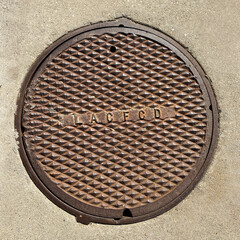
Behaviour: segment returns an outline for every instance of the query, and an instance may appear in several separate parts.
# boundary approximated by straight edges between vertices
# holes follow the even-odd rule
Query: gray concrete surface
[[[162,239],[166,240],[209,239],[224,239],[235,240],[240,239],[240,178],[239,117],[240,69],[239,65],[240,59],[240,0],[234,0],[127,0],[64,0],[60,1],[46,0],[0,0],[0,100],[1,104],[0,113],[0,219],[0,239],[88,239],[130,239]],[[221,111],[220,134],[219,143],[213,162],[202,180],[188,197],[173,209],[154,219],[132,225],[120,226],[110,226],[95,224],[85,226],[77,223],[73,217],[56,206],[45,197],[31,181],[23,166],[18,153],[18,147],[15,139],[16,135],[14,128],[14,115],[16,108],[16,101],[20,86],[29,68],[38,55],[52,42],[70,30],[95,22],[112,19],[123,15],[155,27],[168,34],[186,46],[198,60],[212,80]]]

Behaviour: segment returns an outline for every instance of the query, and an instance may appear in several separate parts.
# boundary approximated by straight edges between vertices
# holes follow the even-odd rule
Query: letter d
[[[154,111],[155,118],[158,119],[160,118],[160,110],[155,108]]]

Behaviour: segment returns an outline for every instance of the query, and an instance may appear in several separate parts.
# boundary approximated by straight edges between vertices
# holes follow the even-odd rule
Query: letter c
[[[113,121],[113,117],[112,113],[107,113],[107,120],[109,123]]]
[[[141,110],[140,112],[139,110],[139,118],[140,120],[144,120],[145,118],[145,111]]]

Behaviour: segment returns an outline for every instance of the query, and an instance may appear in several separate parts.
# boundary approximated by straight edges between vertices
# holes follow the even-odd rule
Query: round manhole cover
[[[23,85],[18,104],[16,124],[19,133],[20,151],[25,167],[34,181],[44,194],[59,206],[77,217],[78,222],[98,222],[112,224],[121,224],[137,222],[156,216],[168,210],[184,198],[199,180],[211,158],[217,135],[217,108],[212,89],[201,67],[185,49],[172,39],[164,34],[145,26],[134,23],[126,19],[120,19],[113,22],[101,23],[79,29],[64,36],[44,52],[32,68]]]

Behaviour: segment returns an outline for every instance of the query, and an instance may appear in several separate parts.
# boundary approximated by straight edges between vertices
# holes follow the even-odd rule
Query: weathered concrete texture
[[[239,114],[240,70],[240,46],[239,42],[240,34],[240,0],[190,0],[100,0],[64,0],[58,1],[36,0],[1,0],[0,7],[0,93],[1,97],[0,120],[1,133],[0,138],[1,155],[0,160],[0,239],[129,239],[212,239],[240,239],[240,193],[239,180],[240,166],[239,162],[240,150]],[[86,226],[77,223],[73,217],[56,206],[45,197],[31,181],[23,166],[17,150],[16,135],[14,131],[14,113],[16,109],[16,101],[19,89],[29,68],[38,55],[51,43],[67,32],[90,23],[112,19],[123,15],[155,27],[168,34],[186,46],[198,60],[211,78],[221,111],[220,137],[218,147],[213,161],[205,176],[192,193],[176,207],[159,217],[137,224],[122,226],[110,226],[94,224]]]

